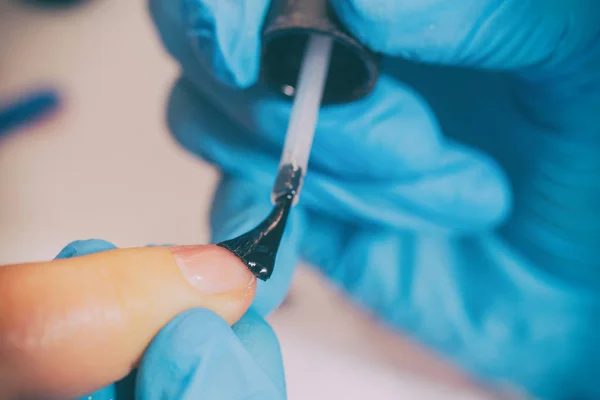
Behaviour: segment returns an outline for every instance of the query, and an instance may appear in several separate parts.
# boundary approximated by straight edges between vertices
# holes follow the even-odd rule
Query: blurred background
[[[172,243],[183,244],[207,242],[207,213],[217,176],[215,170],[176,146],[165,127],[165,103],[178,68],[162,49],[147,13],[145,0],[92,0],[67,8],[44,8],[18,1],[0,0],[0,102],[6,102],[30,90],[42,87],[58,89],[62,97],[63,107],[54,114],[0,141],[0,264],[53,258],[64,245],[76,239],[103,238],[123,247]],[[309,399],[484,399],[491,398],[460,374],[407,339],[391,333],[348,304],[343,298],[307,268],[301,268],[287,303],[269,319],[281,339],[286,367],[290,400]]]

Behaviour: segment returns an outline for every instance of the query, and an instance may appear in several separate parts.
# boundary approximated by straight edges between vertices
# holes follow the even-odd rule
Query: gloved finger
[[[401,56],[412,60],[466,66],[514,69],[535,66],[569,62],[575,54],[580,55],[595,41],[599,32],[597,18],[600,13],[600,3],[583,0],[561,0],[523,3],[517,0],[471,0],[458,2],[451,0],[424,1],[368,0],[332,0],[331,4],[347,27],[362,41],[375,50],[393,56]]]
[[[541,398],[556,399],[570,398],[576,388],[590,388],[587,382],[595,372],[584,373],[590,350],[596,351],[597,321],[594,317],[600,304],[597,292],[566,283],[532,265],[493,234],[472,238],[363,227],[341,223],[328,216],[312,213],[306,227],[312,234],[304,236],[300,247],[302,257],[317,267],[338,286],[346,291],[356,303],[380,318],[392,327],[404,331],[443,356],[490,384],[508,382]]]
[[[285,400],[285,387],[283,382],[282,365],[277,342],[273,332],[264,321],[259,322],[255,319],[248,323],[242,322],[241,330],[243,337],[250,338],[245,347],[225,321],[211,311],[202,309],[194,309],[181,314],[173,320],[156,336],[144,356],[140,366],[136,387],[136,398],[142,400],[169,400],[206,399],[238,400]]]
[[[396,79],[383,76],[372,96],[347,106],[326,107],[321,110],[311,160],[313,167],[336,175],[349,174],[360,179],[384,179],[390,176],[405,176],[421,170],[426,170],[437,162],[442,141],[436,121],[426,104],[409,88]],[[238,128],[239,140],[249,140],[259,143],[261,147],[275,152],[281,150],[291,108],[290,102],[271,93],[261,85],[242,91],[228,87],[211,78],[211,71],[197,62],[194,50],[185,37],[186,27],[183,18],[157,9],[154,14],[166,45],[173,56],[182,64],[185,76],[201,91],[203,96],[234,121]],[[358,164],[354,161],[358,155],[365,160],[377,159],[384,162],[370,162],[366,165]],[[157,3],[167,10],[167,3]],[[178,111],[172,105],[171,110]],[[368,135],[371,139],[365,140]]]
[[[63,248],[55,258],[56,259],[67,259],[82,256],[93,254],[116,249],[117,247],[113,244],[107,241],[96,239],[92,239],[88,240],[80,240],[72,242]]]
[[[50,115],[58,109],[60,105],[60,101],[57,93],[53,90],[39,90],[19,98],[7,104],[0,104],[0,139],[17,129],[25,125],[30,124]]]
[[[599,125],[593,109],[598,109],[600,91],[594,89],[594,84],[567,86],[567,82],[561,81],[559,86],[552,85],[536,91],[528,87],[521,88],[521,93],[527,92],[528,100],[521,98],[518,109],[514,104],[514,92],[505,91],[506,81],[474,72],[417,67],[409,68],[405,66],[403,72],[432,103],[446,133],[466,142],[473,143],[489,151],[501,163],[511,180],[514,193],[514,211],[504,227],[503,234],[524,255],[563,279],[573,280],[585,285],[600,285],[597,264],[600,254],[599,234],[594,231],[599,225],[597,221],[599,203],[590,199],[600,198],[600,188],[597,177],[600,170],[600,143],[598,139]],[[600,75],[595,80],[591,75],[600,73],[599,63],[596,68],[580,71],[576,78],[600,83]],[[525,100],[530,107],[535,98],[538,102],[538,113],[523,105]],[[448,101],[440,92],[440,87],[447,93],[453,93],[453,101]],[[479,131],[483,125],[487,127],[484,135]]]
[[[213,76],[226,84],[242,88],[248,87],[255,83],[258,77],[260,58],[260,36],[262,24],[270,2],[269,0],[254,0],[250,2],[243,2],[231,0],[149,0],[150,10],[162,33],[168,36],[172,31],[161,23],[169,18],[185,18],[185,26],[183,39],[194,48],[194,57],[196,62],[209,68]],[[176,45],[167,40],[168,47]]]
[[[359,219],[366,222],[396,227],[407,227],[464,231],[485,229],[496,224],[504,218],[510,206],[510,192],[503,173],[495,163],[478,151],[457,144],[449,143],[436,159],[436,166],[420,173],[398,177],[363,179],[342,175],[333,175],[323,172],[316,166],[310,170],[302,194],[302,203],[304,207],[328,213],[349,220]],[[274,181],[280,152],[266,149],[249,135],[240,135],[240,128],[233,124],[227,116],[215,109],[203,95],[197,92],[185,81],[181,81],[173,91],[169,107],[169,125],[175,136],[186,148],[216,164],[226,172],[263,185],[265,200],[271,185]],[[393,147],[394,139],[393,135],[372,138],[367,135],[363,139],[365,146],[347,144],[342,141],[338,143],[337,153],[343,153],[345,149],[365,148],[373,139],[382,148]],[[390,166],[395,162],[370,153],[360,157],[357,153],[351,165],[362,166],[369,165]]]
[[[256,364],[266,372],[278,393],[283,394],[282,399],[285,398],[286,386],[281,350],[275,333],[269,324],[255,310],[253,305],[250,310],[235,324],[232,327],[233,331],[244,347],[253,359]]]
[[[211,225],[212,241],[216,243],[236,237],[253,229],[269,215],[273,207],[270,198],[270,181],[266,181],[262,184],[258,181],[248,181],[243,179],[225,175],[221,181],[215,195],[211,212]],[[256,294],[251,308],[264,317],[276,309],[283,301],[289,289],[293,275],[298,263],[298,245],[300,238],[304,233],[302,213],[298,208],[293,208],[290,213],[276,259],[275,267],[271,278],[266,282],[258,281]]]
[[[504,220],[510,209],[510,190],[508,182],[500,168],[490,159],[478,151],[458,145],[450,145],[440,158],[441,165],[435,170],[412,179],[401,179],[384,184],[346,183],[312,175],[305,185],[303,200],[307,207],[349,221],[360,221],[396,229],[416,229],[426,231],[444,231],[458,233],[465,233],[490,229],[496,226]]]
[[[73,398],[121,379],[134,367],[153,337],[167,322],[182,311],[196,307],[211,308],[231,324],[237,321],[249,307],[255,290],[255,280],[244,264],[226,250],[215,246],[160,247],[103,251],[112,247],[105,242],[94,241],[67,247],[55,261],[3,266],[0,270],[0,285],[3,289],[3,300],[0,304],[0,380],[0,398]],[[102,253],[81,255],[98,251]]]

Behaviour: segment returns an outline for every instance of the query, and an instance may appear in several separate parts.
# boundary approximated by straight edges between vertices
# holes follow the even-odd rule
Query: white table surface
[[[207,210],[217,176],[214,170],[177,147],[168,134],[164,121],[166,98],[178,68],[165,54],[157,39],[142,0],[96,0],[81,8],[63,12],[43,12],[22,7],[6,0],[0,0],[0,101],[27,88],[46,83],[58,84],[66,96],[66,107],[58,117],[5,140],[0,148],[0,264],[52,258],[69,241],[85,238],[104,238],[120,246],[133,246],[151,243],[194,243],[207,241]],[[459,374],[405,339],[388,333],[350,306],[316,276],[303,269],[298,275],[289,304],[270,318],[281,339],[286,366],[290,399],[484,399],[484,395],[477,391]]]

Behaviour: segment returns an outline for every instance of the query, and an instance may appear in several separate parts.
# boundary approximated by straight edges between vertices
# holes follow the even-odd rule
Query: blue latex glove
[[[253,312],[249,312],[231,329],[223,319],[209,310],[195,309],[183,313],[170,322],[154,339],[142,359],[138,370],[116,384],[82,398],[86,400],[159,400],[217,399],[230,400],[277,400],[284,391],[281,361],[278,346],[271,328]],[[73,242],[63,249],[57,258],[70,258],[115,249],[112,244],[99,240]],[[261,342],[254,341],[254,337],[271,338]]]
[[[343,23],[370,47],[385,54],[380,81],[371,97],[349,105],[323,108],[301,202],[295,211],[272,280],[260,286],[254,310],[265,316],[283,299],[299,256],[319,268],[357,302],[395,328],[407,332],[478,377],[492,384],[506,382],[546,399],[600,398],[600,386],[594,382],[600,373],[600,344],[596,339],[600,324],[600,119],[595,115],[600,108],[600,2],[593,0],[514,1],[510,0],[331,0]],[[265,216],[270,208],[269,191],[274,179],[291,105],[257,85],[260,29],[269,1],[201,0],[150,0],[151,10],[167,49],[182,64],[182,77],[172,92],[168,113],[169,127],[183,146],[219,167],[224,174],[213,206],[213,241],[236,236]]]

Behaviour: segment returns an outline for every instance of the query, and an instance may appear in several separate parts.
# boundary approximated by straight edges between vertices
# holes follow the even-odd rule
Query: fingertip
[[[191,377],[188,375],[198,368],[201,362],[206,362],[204,356],[212,350],[230,346],[226,343],[230,341],[230,329],[227,323],[215,313],[207,309],[198,308],[183,312],[170,321],[153,339],[141,360],[136,383],[136,398],[146,400],[167,398],[171,399],[182,398]]]
[[[276,334],[270,325],[255,310],[250,309],[232,328],[244,347],[257,363],[269,376],[274,385],[278,388],[281,393],[285,393],[286,389],[281,350]]]
[[[111,250],[118,248],[111,243],[107,241],[98,239],[89,239],[87,240],[81,240],[73,241],[63,248],[55,258],[56,259],[66,259]]]
[[[189,246],[176,246],[169,249],[184,278],[197,294],[211,300],[204,307],[211,303],[211,308],[232,324],[238,320],[247,310],[252,302],[256,289],[256,278],[244,263],[236,256],[228,250],[222,247],[214,245],[193,245]]]
[[[454,187],[455,192],[463,195],[456,198],[463,206],[454,202],[447,202],[447,212],[449,216],[453,212],[464,217],[465,223],[479,230],[484,229],[493,229],[505,221],[512,208],[512,190],[511,185],[503,169],[492,159],[488,156],[475,150],[464,148],[462,151],[471,158],[467,163],[468,167],[460,179],[456,179]]]
[[[201,62],[205,62],[210,65],[215,77],[224,83],[241,88],[247,88],[255,83],[259,74],[260,36],[262,23],[268,8],[268,0],[258,0],[250,2],[224,2],[220,0],[184,0],[183,10],[188,37]]]
[[[496,227],[503,223],[509,216],[513,208],[513,193],[511,183],[502,168],[493,161],[489,160],[490,165],[488,167],[490,171],[489,175],[494,177],[494,181],[489,191],[482,202],[489,204],[489,219],[491,227]]]
[[[391,177],[405,176],[429,170],[436,165],[443,150],[443,136],[435,115],[427,101],[411,87],[391,76],[382,76],[371,96],[353,104],[338,108],[323,109],[320,119],[321,126],[334,123],[327,134],[315,137],[315,146],[322,146],[318,149],[327,148],[330,154],[326,156],[322,153],[317,153],[318,161],[324,163],[329,162],[337,164],[330,167],[339,173],[342,167],[358,179],[366,179],[373,178],[387,180]],[[343,124],[348,119],[352,119],[351,127]],[[361,163],[351,162],[361,158]],[[342,141],[338,132],[343,132]]]
[[[273,399],[274,388],[270,386],[270,382],[261,369],[256,367],[252,357],[248,354],[226,322],[213,312],[205,309],[194,309],[185,312],[173,319],[153,340],[142,360],[136,385],[136,397],[146,400],[170,398],[176,399],[207,398],[255,398],[247,396],[262,394],[261,399]]]

